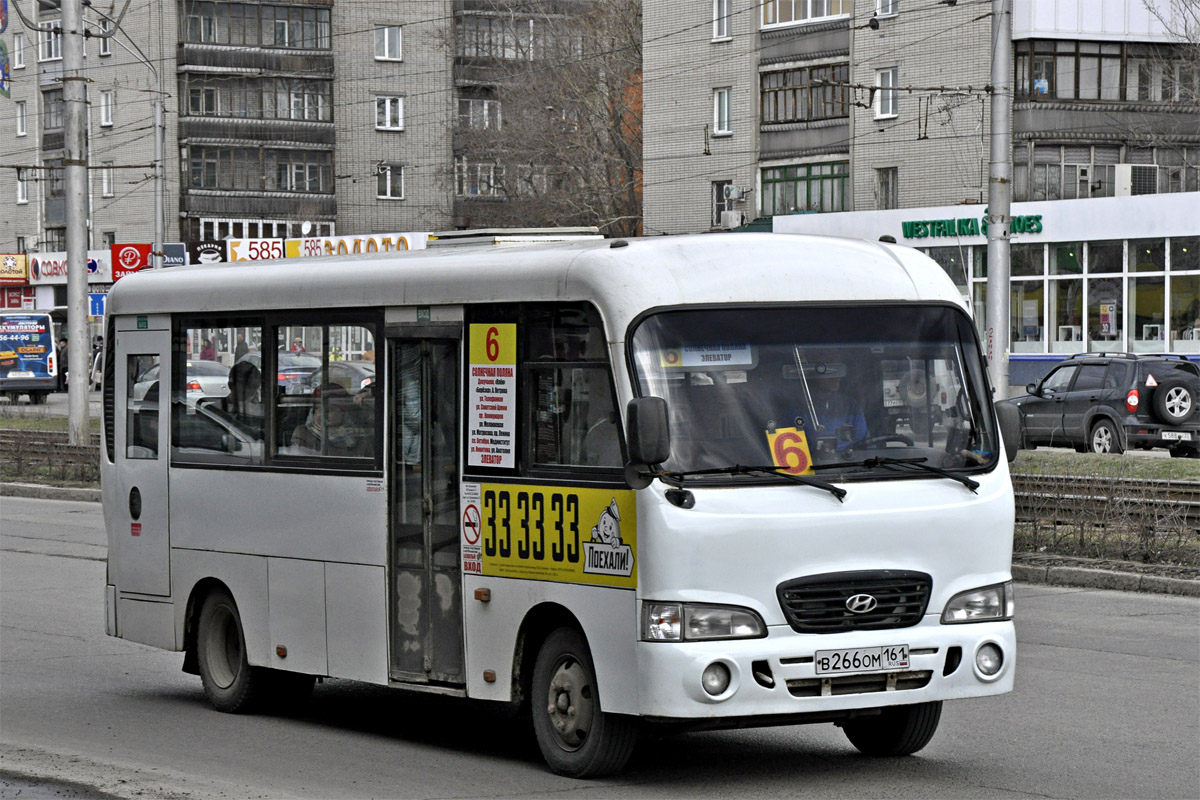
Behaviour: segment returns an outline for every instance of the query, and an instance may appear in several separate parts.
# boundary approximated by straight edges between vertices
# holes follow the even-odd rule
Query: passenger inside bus
[[[824,356],[819,357],[804,363],[805,377],[811,400],[808,412],[812,417],[808,435],[820,444],[827,440],[835,451],[841,452],[866,439],[868,434],[866,419],[859,405],[849,393],[843,389],[842,383],[848,367],[842,362],[821,360]],[[803,412],[796,416],[804,418]]]
[[[305,422],[297,426],[291,438],[291,452],[295,454],[353,457],[364,457],[372,455],[373,440],[356,421],[356,408],[348,392],[338,384],[328,382],[314,390],[312,397],[313,403]]]

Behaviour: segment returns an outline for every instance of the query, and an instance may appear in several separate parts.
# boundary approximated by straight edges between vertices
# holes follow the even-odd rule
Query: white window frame
[[[377,192],[376,198],[380,200],[405,200],[405,170],[404,165],[396,163],[388,163],[380,166],[378,170]],[[386,184],[386,193],[380,194],[380,184]]]
[[[761,26],[765,28],[822,22],[833,19],[848,17],[854,0],[764,0],[761,4]],[[792,19],[780,22],[779,6],[782,2],[791,7]],[[814,7],[822,11],[824,6],[838,4],[842,10],[837,13],[813,14]],[[795,9],[798,5],[803,8],[801,17],[796,15]]]
[[[112,56],[111,36],[101,36],[99,39],[99,56]],[[108,34],[111,30],[111,21],[107,19],[101,19],[101,31]]]
[[[402,61],[402,25],[377,25],[374,30],[374,58],[378,61]],[[394,47],[392,41],[394,37]],[[394,56],[392,51],[394,48]]]
[[[114,162],[110,161],[102,162],[100,173],[101,185],[101,196],[106,198],[115,196],[115,181]]]
[[[100,92],[100,126],[107,127],[114,125],[115,107],[115,90],[107,89]]]
[[[27,135],[27,122],[28,118],[26,100],[16,101],[15,109],[16,137],[23,137]]]
[[[713,90],[713,136],[732,136],[732,87],[718,87]]]
[[[713,0],[713,31],[712,36],[714,41],[724,41],[732,38],[731,26],[732,8],[732,0]]]
[[[28,188],[27,169],[22,167],[16,168],[16,204],[26,204],[29,202],[28,195]]]
[[[404,96],[389,96],[377,95],[375,99],[375,130],[404,131]]]
[[[39,62],[62,60],[62,34],[53,30],[55,25],[61,26],[61,20],[55,20],[39,23]]]
[[[890,17],[898,15],[899,0],[876,0],[876,9],[875,13],[877,17]]]
[[[883,69],[876,70],[875,84],[877,88],[874,109],[874,118],[879,119],[890,119],[898,117],[898,67],[891,67]]]
[[[25,47],[25,37],[24,33],[15,33],[13,41],[12,60],[12,69],[22,69],[26,66],[24,53]]]

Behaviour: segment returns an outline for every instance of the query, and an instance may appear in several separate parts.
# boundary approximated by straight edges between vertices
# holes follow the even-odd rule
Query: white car
[[[187,387],[187,397],[192,404],[201,397],[226,397],[230,391],[228,382],[229,368],[219,362],[204,360],[188,360],[186,365]],[[149,368],[134,385],[132,394],[134,399],[141,400],[152,384],[160,380],[160,367],[156,365]]]

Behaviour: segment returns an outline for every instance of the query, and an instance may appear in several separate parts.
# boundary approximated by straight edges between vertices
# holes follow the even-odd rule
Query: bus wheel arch
[[[185,609],[184,622],[184,659],[182,671],[189,674],[199,675],[197,644],[199,617],[204,602],[208,595],[215,591],[224,591],[232,596],[232,593],[225,584],[218,580],[210,577],[197,582],[190,592]]]
[[[524,707],[529,699],[534,667],[540,649],[545,641],[553,631],[559,628],[572,628],[583,634],[583,626],[571,611],[558,603],[546,602],[538,605],[528,611],[519,628],[514,656],[512,678],[512,688],[514,704]]]

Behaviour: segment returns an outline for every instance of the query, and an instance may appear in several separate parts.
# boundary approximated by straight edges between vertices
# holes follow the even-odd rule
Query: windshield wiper
[[[928,459],[924,457],[905,458],[873,457],[859,461],[838,463],[820,464],[813,464],[813,470],[861,467],[872,468],[877,466],[886,467],[911,467],[936,474],[957,481],[965,486],[973,492],[977,490],[980,484],[967,476],[954,473],[925,463]]]
[[[772,465],[766,466],[734,465],[727,467],[686,471],[675,471],[661,470],[655,473],[656,477],[671,485],[681,489],[685,478],[710,475],[762,474],[781,477],[796,483],[825,490],[832,494],[842,503],[847,491],[823,480],[803,475],[797,475],[781,471],[787,468]]]

